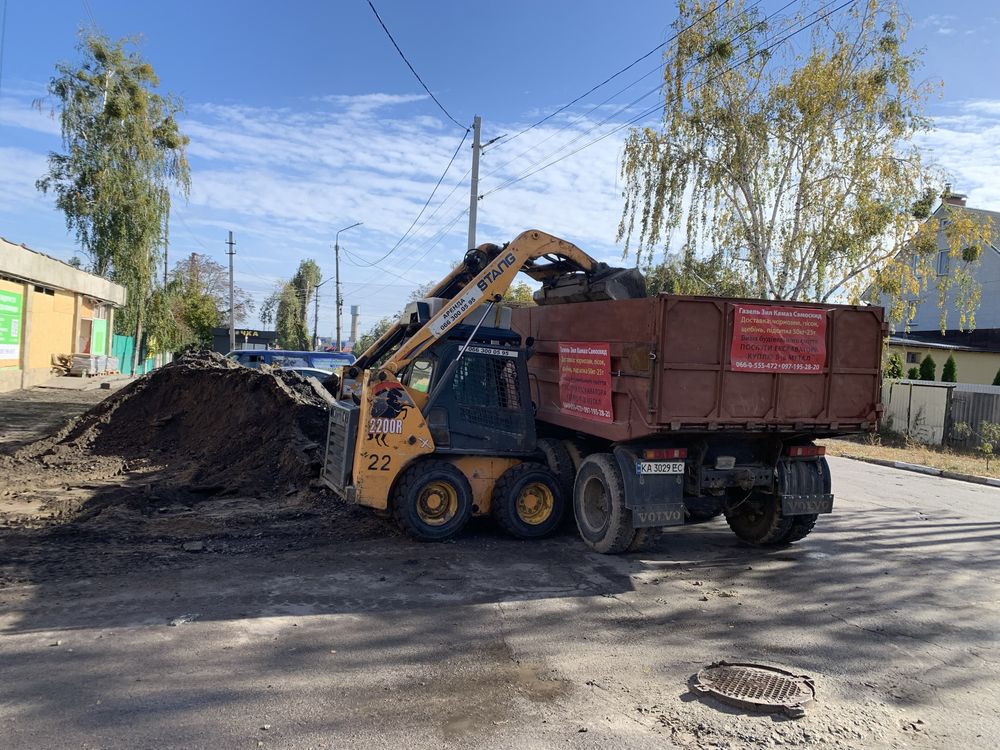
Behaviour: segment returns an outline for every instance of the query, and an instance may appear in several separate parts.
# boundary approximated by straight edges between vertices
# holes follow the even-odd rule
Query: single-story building
[[[277,332],[271,331],[243,328],[235,329],[236,349],[272,349],[277,347]],[[212,350],[219,353],[226,354],[230,351],[229,327],[212,328],[212,335],[213,341]]]
[[[957,382],[973,384],[991,385],[1000,369],[1000,329],[982,329],[965,332],[955,330],[945,331],[914,331],[890,336],[887,346],[887,355],[898,352],[903,362],[904,375],[910,368],[919,367],[925,356],[930,355],[936,364],[936,379],[940,380],[944,365],[949,356],[953,356],[956,362]]]
[[[50,377],[53,356],[59,354],[89,353],[98,355],[111,353],[115,309],[124,306],[127,292],[124,287],[25,246],[12,243],[0,237],[0,392],[37,385]]]

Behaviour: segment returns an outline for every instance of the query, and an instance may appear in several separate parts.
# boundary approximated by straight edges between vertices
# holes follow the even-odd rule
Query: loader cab
[[[441,453],[493,455],[530,455],[535,449],[535,427],[527,377],[527,352],[521,346],[521,337],[509,329],[481,327],[463,353],[474,326],[460,325],[410,364],[401,374],[401,382],[418,394],[427,394],[421,405],[434,441],[435,451]]]

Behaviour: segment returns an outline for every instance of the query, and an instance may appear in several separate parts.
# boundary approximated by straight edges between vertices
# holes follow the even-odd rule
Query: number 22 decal
[[[388,471],[391,460],[391,455],[384,455],[374,454],[370,456],[368,468],[371,471]]]

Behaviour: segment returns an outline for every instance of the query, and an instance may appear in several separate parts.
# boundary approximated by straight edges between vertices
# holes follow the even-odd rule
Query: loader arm
[[[501,297],[509,288],[518,271],[522,271],[535,280],[544,282],[576,272],[590,273],[605,267],[573,244],[538,230],[525,231],[504,247],[488,244],[469,251],[462,262],[428,292],[426,296],[450,300],[442,310],[408,338],[407,333],[413,329],[403,321],[398,321],[360,355],[352,368],[358,373],[365,370],[399,344],[399,349],[382,367],[397,373],[438,338],[466,318],[483,303]],[[548,262],[543,265],[535,264],[536,260],[544,257]]]
[[[432,344],[466,319],[484,303],[501,301],[517,274],[522,271],[536,280],[544,280],[549,277],[575,271],[592,272],[602,265],[573,244],[538,230],[529,230],[521,234],[505,247],[482,246],[481,250],[487,250],[487,262],[470,280],[464,281],[476,269],[469,267],[470,256],[427,294],[431,297],[443,297],[450,300],[444,307],[403,343],[387,361],[381,369],[397,374]],[[534,261],[544,257],[552,262],[537,268]]]

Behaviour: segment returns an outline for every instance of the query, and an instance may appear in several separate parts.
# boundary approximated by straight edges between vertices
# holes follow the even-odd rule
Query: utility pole
[[[229,326],[230,350],[231,351],[236,349],[235,332],[234,300],[234,266],[235,244],[233,237],[233,232],[229,229],[227,243],[228,247],[227,253],[229,256]]]
[[[472,164],[471,179],[470,202],[468,237],[467,249],[472,249],[476,247],[476,231],[478,196],[479,164],[481,146],[480,142],[481,130],[481,116],[475,115],[473,123]]]
[[[363,222],[358,222],[341,229],[336,232],[335,241],[335,286],[336,336],[336,351],[341,351],[341,324],[342,302],[339,267],[339,234],[343,232],[363,224]]]
[[[318,290],[320,285],[317,286],[314,292],[315,300],[314,320],[313,343],[313,349],[314,351],[318,350],[319,345],[318,334],[318,322],[319,300],[319,292]]]

